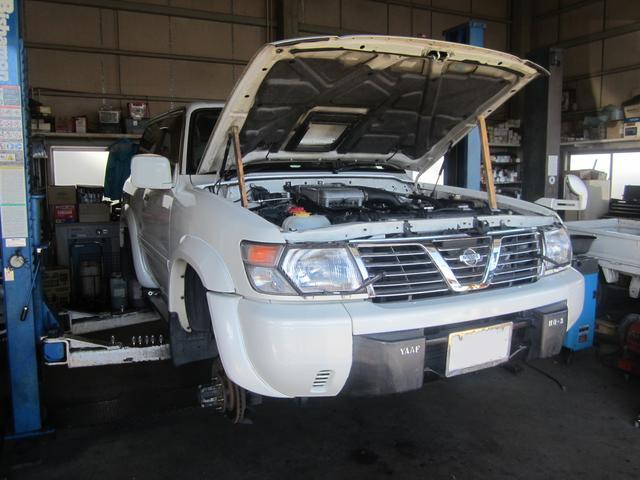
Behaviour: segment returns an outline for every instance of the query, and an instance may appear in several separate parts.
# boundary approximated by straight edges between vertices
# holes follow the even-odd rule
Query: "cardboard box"
[[[148,122],[149,121],[144,119],[138,120],[130,118],[126,118],[125,121],[125,132],[129,134],[142,134],[144,131]]]
[[[60,266],[56,266],[52,267],[47,267],[43,270],[42,283],[45,290],[54,288],[59,287],[66,288],[70,288],[70,273],[69,268]]]
[[[94,204],[79,204],[79,222],[87,222],[102,223],[110,221],[110,215],[111,209],[109,204],[103,203],[98,203]]]
[[[68,205],[76,203],[76,186],[49,186],[47,189],[47,203],[50,205]]]
[[[582,169],[578,170],[572,170],[567,173],[575,175],[581,179],[586,181],[587,180],[606,180],[607,176],[606,172],[599,171],[594,169]]]
[[[50,306],[58,308],[69,306],[70,302],[71,285],[69,268],[63,267],[48,267],[43,271],[42,278],[42,283],[45,296]]]
[[[623,138],[624,134],[624,130],[623,128],[624,122],[620,120],[616,121],[611,121],[606,123],[606,139],[618,139]]]
[[[640,122],[625,122],[624,125],[624,138],[640,138]]]
[[[85,116],[80,116],[78,117],[73,117],[74,127],[74,132],[79,133],[86,133],[87,131],[87,117]]]
[[[77,207],[74,203],[70,205],[52,205],[52,212],[54,223],[72,223],[77,222]]]
[[[627,105],[623,107],[625,120],[626,119],[628,119],[636,117],[640,117],[640,103],[634,103],[636,104]]]
[[[76,189],[77,193],[77,203],[81,204],[88,203],[102,203],[104,196],[104,187],[89,186],[77,185]]]

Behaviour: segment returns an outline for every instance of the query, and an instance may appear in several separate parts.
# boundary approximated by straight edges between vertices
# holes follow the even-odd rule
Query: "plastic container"
[[[134,277],[128,281],[128,287],[129,299],[133,308],[141,308],[145,306],[144,298],[142,288],[139,282]]]
[[[331,224],[327,217],[322,215],[316,215],[300,216],[294,215],[286,218],[283,223],[282,228],[286,231],[299,231],[320,228],[330,226]]]
[[[110,279],[110,290],[111,306],[112,310],[117,311],[123,311],[127,306],[127,284],[126,280],[122,278],[121,274],[117,273],[113,273]]]
[[[81,294],[83,298],[87,299],[99,297],[101,292],[101,267],[99,263],[95,261],[82,261],[80,265],[79,272],[81,287]]]

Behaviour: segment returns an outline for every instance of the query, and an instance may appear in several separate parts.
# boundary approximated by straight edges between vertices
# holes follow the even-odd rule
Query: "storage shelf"
[[[64,132],[33,132],[31,136],[33,138],[67,138],[90,139],[137,139],[141,138],[141,134],[111,133],[86,133]]]
[[[489,147],[502,148],[517,148],[521,147],[521,144],[514,144],[494,143],[489,143]]]
[[[523,163],[521,162],[500,162],[492,161],[492,163],[494,167],[507,166],[519,166]]]
[[[605,152],[615,150],[632,150],[636,149],[640,150],[640,138],[622,138],[618,139],[585,140],[560,142],[561,149],[572,151],[585,150],[594,152],[599,151]]]

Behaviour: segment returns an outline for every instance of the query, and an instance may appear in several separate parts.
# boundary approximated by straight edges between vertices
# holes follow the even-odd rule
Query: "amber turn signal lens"
[[[243,255],[245,262],[252,265],[267,266],[275,266],[277,262],[281,249],[280,245],[257,244],[243,243]]]

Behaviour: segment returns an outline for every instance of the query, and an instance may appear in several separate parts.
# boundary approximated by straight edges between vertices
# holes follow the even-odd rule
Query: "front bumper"
[[[425,345],[422,368],[437,371],[425,362],[436,354],[435,343],[429,348],[429,338],[438,332],[457,331],[473,328],[478,323],[490,323],[512,318],[516,327],[519,322],[527,333],[529,342],[540,342],[542,333],[534,335],[529,331],[536,328],[534,311],[550,305],[555,312],[566,308],[563,331],[571,327],[582,311],[584,278],[572,268],[544,278],[531,284],[417,301],[379,304],[368,301],[337,303],[271,303],[254,301],[236,295],[207,293],[218,348],[224,368],[231,379],[248,390],[259,394],[276,397],[334,396],[341,392],[348,382],[348,389],[360,393],[385,393],[419,388],[422,383],[415,380],[386,388],[366,374],[381,369],[383,377],[390,362],[397,362],[382,350],[379,355],[371,357],[371,348],[366,361],[362,360],[362,344],[376,337],[386,343],[385,334],[398,336],[399,341]],[[545,356],[554,352],[554,348],[537,346],[529,349],[534,354]],[[362,378],[362,363],[369,366]],[[364,389],[358,377],[372,388]],[[411,369],[418,370],[414,355]],[[414,379],[422,378],[422,372],[415,372]],[[521,328],[514,328],[515,335]]]

